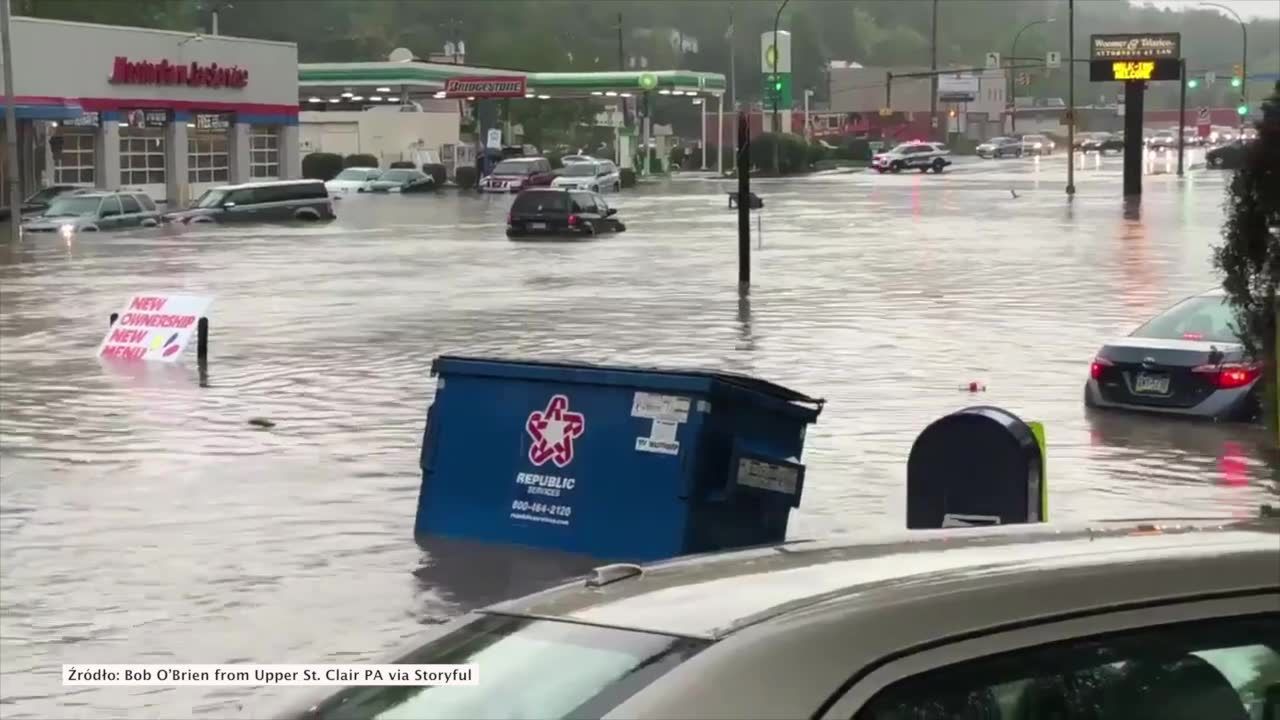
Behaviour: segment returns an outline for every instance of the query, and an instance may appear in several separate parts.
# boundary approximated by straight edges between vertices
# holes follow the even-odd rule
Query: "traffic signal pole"
[[[1180,59],[1180,92],[1178,138],[1177,175],[1182,178],[1184,172],[1185,117],[1186,107],[1186,93],[1188,80],[1187,76],[1185,59]]]

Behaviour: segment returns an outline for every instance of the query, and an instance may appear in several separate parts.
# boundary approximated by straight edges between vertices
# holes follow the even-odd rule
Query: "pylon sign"
[[[791,55],[791,34],[786,31],[778,31],[776,39],[773,32],[766,32],[761,34],[761,67],[764,104],[765,109],[771,109],[775,106],[780,109],[788,109],[792,108]]]

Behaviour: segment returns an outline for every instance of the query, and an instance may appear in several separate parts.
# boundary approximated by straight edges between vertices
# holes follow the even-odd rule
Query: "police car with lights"
[[[932,171],[939,174],[952,163],[948,158],[950,151],[944,146],[938,143],[920,142],[911,142],[901,144],[884,153],[873,155],[872,166],[878,173],[892,172],[896,173],[909,169],[915,169],[924,172]]]
[[[296,707],[280,717],[317,720],[364,718],[829,718],[865,720],[908,718],[1061,718],[1064,707],[1078,709],[1069,717],[1245,720],[1280,716],[1280,520],[1263,516],[1254,520],[1115,521],[1068,528],[1044,524],[922,531],[843,544],[800,542],[712,555],[687,557],[647,566],[604,565],[582,580],[461,617],[395,660],[411,664],[477,664],[481,682],[472,686],[350,687]]]

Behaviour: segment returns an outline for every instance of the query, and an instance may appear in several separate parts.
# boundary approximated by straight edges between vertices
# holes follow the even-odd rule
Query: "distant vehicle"
[[[975,150],[976,154],[982,158],[1021,157],[1024,151],[1021,141],[1010,137],[994,137],[978,145]]]
[[[1245,127],[1240,134],[1240,139],[1247,142],[1250,142],[1258,138],[1258,130],[1254,127]]]
[[[1178,136],[1176,130],[1163,130],[1152,133],[1146,141],[1147,147],[1153,151],[1162,152],[1172,150],[1176,150],[1178,143]]]
[[[1128,336],[1108,342],[1096,353],[1085,388],[1085,402],[1088,406],[1149,411],[1224,420],[1251,420],[1258,414],[1261,365],[1246,355],[1234,328],[1234,317],[1223,290],[1214,290],[1184,300],[1147,322]]]
[[[30,219],[23,227],[24,232],[59,232],[67,234],[138,227],[153,227],[159,224],[161,217],[153,200],[143,192],[84,191],[80,190],[55,197],[41,214]]]
[[[1217,145],[1232,143],[1238,139],[1239,132],[1234,128],[1223,126],[1212,126],[1209,138],[1210,144]]]
[[[554,178],[550,161],[541,157],[531,158],[511,158],[503,160],[496,165],[491,174],[482,180],[481,189],[486,192],[518,192],[527,188],[549,186]]]
[[[429,192],[435,190],[435,179],[420,170],[411,168],[393,168],[384,172],[375,179],[366,184],[365,192],[404,193]]]
[[[1183,133],[1183,139],[1184,147],[1199,147],[1203,145],[1205,139],[1200,136],[1195,127],[1185,127]]]
[[[874,155],[871,164],[876,171],[882,174],[887,171],[897,173],[907,169],[915,169],[924,172],[932,171],[936,173],[942,173],[944,169],[952,163],[947,156],[951,153],[946,147],[938,143],[910,142],[901,144],[886,152]]]
[[[567,163],[558,176],[552,181],[551,186],[557,188],[588,190],[592,192],[621,191],[621,177],[617,168],[611,161],[593,160],[584,162]]]
[[[604,233],[625,231],[626,227],[616,216],[616,209],[609,207],[603,197],[593,192],[550,188],[537,188],[523,191],[516,197],[508,214],[506,235],[512,239],[522,239],[532,236],[585,236],[592,237]]]
[[[1206,165],[1211,168],[1220,169],[1236,169],[1242,166],[1249,143],[1241,141],[1236,141],[1215,147],[1206,152]]]
[[[326,190],[331,193],[336,194],[367,191],[372,181],[377,179],[382,173],[381,169],[370,167],[350,167],[343,170],[334,178],[324,183]]]
[[[1121,133],[1096,133],[1091,137],[1083,142],[1080,149],[1084,152],[1095,152],[1101,154],[1105,154],[1111,152],[1123,152],[1125,144],[1123,134]]]
[[[1056,148],[1056,144],[1053,140],[1046,136],[1041,134],[1030,134],[1022,136],[1021,141],[1024,154],[1031,155],[1052,155]]]
[[[46,209],[54,198],[73,192],[84,190],[82,186],[60,184],[45,187],[26,198],[21,205],[20,214],[24,218],[40,214]],[[7,220],[11,217],[11,211],[9,207],[0,207],[0,221]]]
[[[412,648],[376,661],[399,664],[475,664],[478,685],[311,688],[270,716],[290,720],[349,720],[355,718],[626,718],[634,720],[689,718],[855,720],[1273,720],[1280,681],[1280,523],[1271,518],[1239,519],[1220,517],[901,531],[851,541],[801,542],[676,559],[647,565],[613,564],[548,590],[467,614],[426,634]]]
[[[243,222],[274,222],[296,220],[333,220],[335,216],[329,192],[321,180],[291,180],[240,184],[218,187],[207,190],[187,209],[166,214],[163,219],[178,224],[230,223]]]

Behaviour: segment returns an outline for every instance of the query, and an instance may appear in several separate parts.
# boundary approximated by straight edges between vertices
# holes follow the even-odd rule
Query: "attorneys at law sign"
[[[149,293],[135,295],[130,298],[107,333],[97,351],[98,358],[115,360],[175,362],[195,332],[200,317],[204,316],[212,300],[208,297]]]

